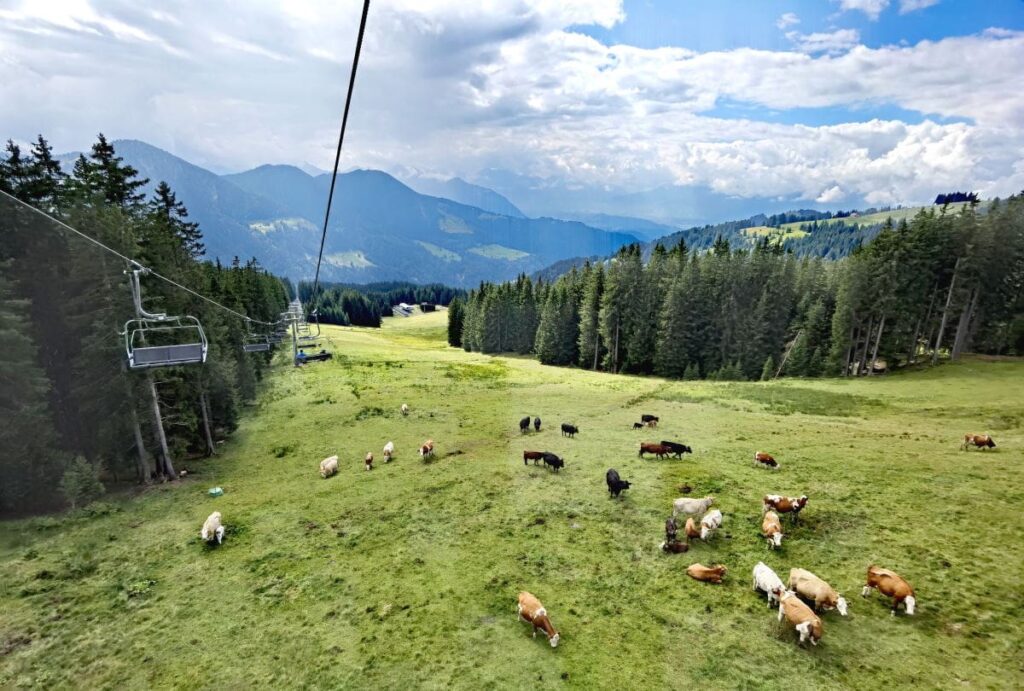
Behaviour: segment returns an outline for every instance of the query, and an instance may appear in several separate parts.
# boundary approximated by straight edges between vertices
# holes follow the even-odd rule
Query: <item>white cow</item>
[[[702,499],[688,498],[679,498],[673,501],[673,518],[681,513],[683,514],[700,515],[706,513],[714,501],[714,497],[709,496]]]
[[[701,539],[706,540],[721,526],[723,517],[720,510],[714,509],[706,514],[701,521]]]
[[[753,590],[766,592],[768,597],[768,606],[771,607],[773,602],[778,602],[781,595],[785,590],[785,586],[777,575],[772,569],[762,562],[758,562],[753,571]]]
[[[215,511],[208,517],[204,523],[200,534],[203,541],[208,543],[216,539],[218,545],[221,544],[225,530],[221,520],[222,515],[219,511]]]
[[[409,414],[409,406],[405,403],[404,402],[401,406],[401,412],[404,416]]]
[[[319,471],[322,478],[327,478],[337,473],[339,460],[337,455],[334,455],[322,460],[319,465]]]
[[[383,448],[383,453],[386,463],[390,461],[394,453],[394,445],[393,441],[389,441]]]

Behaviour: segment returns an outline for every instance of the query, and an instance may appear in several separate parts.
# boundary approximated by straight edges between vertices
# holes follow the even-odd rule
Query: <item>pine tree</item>
[[[464,320],[464,310],[462,301],[458,298],[454,298],[448,307],[448,342],[451,347],[462,347],[462,335]]]
[[[760,380],[763,381],[768,381],[774,378],[775,364],[772,357],[770,355],[765,361],[761,371]]]
[[[165,225],[175,239],[179,242],[187,257],[193,261],[201,258],[204,253],[205,249],[198,223],[188,221],[188,210],[182,202],[178,201],[175,194],[166,182],[161,181],[155,190],[153,198],[149,203],[149,209],[154,219],[158,222]]]
[[[604,289],[604,268],[602,263],[597,263],[586,275],[582,301],[580,309],[580,329],[578,346],[579,354],[579,365],[584,368],[596,370],[605,353],[605,348],[600,337],[600,308],[602,296]]]

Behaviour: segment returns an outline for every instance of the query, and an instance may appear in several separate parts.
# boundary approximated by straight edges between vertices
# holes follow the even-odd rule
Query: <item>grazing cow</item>
[[[692,450],[690,446],[670,441],[666,441],[662,440],[660,444],[670,449],[675,458],[681,458],[682,453],[688,453],[692,454]]]
[[[789,577],[788,588],[806,600],[813,602],[815,611],[822,610],[826,611],[834,609],[838,610],[841,616],[847,616],[847,601],[827,583],[809,571],[798,568],[792,568]]]
[[[671,542],[676,540],[678,528],[675,517],[669,517],[665,522],[665,529],[666,541]]]
[[[820,618],[791,591],[786,591],[781,595],[778,618],[780,622],[785,618],[800,634],[799,642],[802,646],[809,638],[811,643],[816,646],[822,637],[823,629]]]
[[[519,424],[520,432],[524,434],[528,432],[530,426],[531,420],[530,416],[526,416],[520,420]]]
[[[774,469],[778,469],[779,465],[775,459],[768,453],[757,451],[754,456],[754,465]]]
[[[708,567],[698,563],[695,563],[688,567],[686,571],[688,575],[697,580],[717,584],[721,583],[727,569],[724,565],[720,565],[712,567]]]
[[[524,591],[518,594],[517,617],[531,624],[533,628],[533,637],[535,638],[538,629],[543,630],[553,648],[559,644],[560,635],[550,623],[546,610],[540,601],[532,594]]]
[[[215,540],[219,546],[222,542],[225,529],[221,521],[222,515],[218,510],[209,515],[202,527],[200,535],[203,541],[209,543]]]
[[[714,509],[707,513],[701,520],[701,525],[700,538],[706,541],[710,537],[721,527],[722,521],[722,514],[720,510]]]
[[[808,498],[805,494],[798,498],[778,495],[766,495],[763,500],[763,512],[767,512],[773,510],[779,513],[790,513],[792,521],[796,522],[800,513],[808,502]]]
[[[535,466],[538,461],[542,460],[546,452],[538,451],[530,451],[524,450],[523,455],[524,461],[524,465],[527,465],[528,460],[533,460]]]
[[[689,544],[672,539],[661,543],[660,548],[667,553],[685,553],[689,548]]]
[[[778,602],[782,594],[786,589],[780,578],[772,569],[762,562],[758,562],[753,571],[753,589],[756,591],[760,590],[766,593],[768,597],[768,606],[771,607],[773,602]]]
[[[628,489],[632,484],[628,481],[621,480],[621,479],[618,473],[615,469],[609,469],[606,474],[606,480],[611,497],[618,497],[623,490]]]
[[[647,414],[641,414],[641,421],[645,423],[649,423],[654,422],[655,424],[659,422],[659,417],[653,415]]]
[[[638,456],[643,458],[645,453],[650,453],[656,455],[656,457],[660,459],[672,453],[672,450],[668,447],[662,444],[646,443],[641,443]]]
[[[394,454],[394,445],[393,441],[389,441],[383,448],[383,452],[384,458],[386,463],[391,461]]]
[[[862,596],[866,597],[874,587],[884,595],[894,598],[891,613],[895,617],[899,605],[904,602],[907,615],[914,615],[916,600],[913,589],[907,581],[894,572],[877,566],[872,565],[868,567],[866,584],[863,589]]]
[[[552,453],[544,452],[542,459],[545,465],[550,467],[551,471],[558,472],[560,468],[565,466],[564,460]]]
[[[578,426],[572,425],[565,423],[561,423],[561,431],[563,436],[567,436],[571,438],[575,436],[579,431]]]
[[[401,411],[402,415],[408,415],[409,413],[409,407],[407,404],[403,403],[401,406]]]
[[[700,531],[697,527],[697,525],[692,517],[688,517],[683,530],[688,541],[694,539],[700,538]]]
[[[641,422],[636,422],[634,423],[633,424],[633,430],[642,429],[645,427],[645,424]]]
[[[321,477],[325,479],[337,473],[339,461],[337,454],[333,456],[329,457],[322,460],[319,465],[319,470]]]
[[[425,461],[425,459],[434,455],[434,443],[432,439],[428,439],[419,449],[419,454]]]
[[[967,450],[971,446],[982,449],[995,448],[996,445],[990,435],[986,434],[965,434],[962,446],[961,445],[962,450]]]
[[[767,511],[764,515],[762,523],[762,534],[767,540],[769,549],[781,547],[783,536],[781,524],[778,514],[773,511]]]
[[[540,432],[542,423],[541,418],[537,417],[535,417],[533,422],[534,426],[535,432]]]
[[[365,457],[364,461],[365,465],[365,470],[369,471],[372,470],[372,466],[374,458],[372,452],[368,452]]]
[[[673,501],[673,517],[679,514],[696,515],[701,515],[708,511],[710,507],[714,502],[714,497],[708,496],[702,499],[688,498],[679,498]]]

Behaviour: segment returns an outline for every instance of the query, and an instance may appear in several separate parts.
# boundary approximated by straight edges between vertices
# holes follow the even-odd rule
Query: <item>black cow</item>
[[[521,433],[527,433],[529,429],[531,418],[528,416],[521,419],[519,425]]]
[[[542,423],[540,418],[536,417],[533,422],[534,426],[536,432],[540,432]]]
[[[644,423],[640,422],[636,422],[634,423],[633,424],[633,430],[642,429],[645,427]]]
[[[561,468],[565,466],[564,460],[552,453],[545,452],[543,456],[543,461],[546,466],[549,466],[552,471],[556,472]]]
[[[579,432],[578,427],[565,423],[561,423],[561,429],[562,435],[565,436],[572,437]]]
[[[606,480],[611,497],[618,497],[623,490],[630,488],[631,482],[622,480],[615,469],[609,469],[606,474]]]
[[[660,422],[659,417],[653,415],[647,414],[642,414],[641,418],[642,422],[647,423],[652,422]]]
[[[670,448],[673,453],[675,458],[681,458],[681,454],[686,453],[692,453],[691,447],[679,443],[668,441],[660,441],[661,444]]]
[[[675,542],[676,540],[678,528],[675,517],[670,516],[665,523],[666,542]]]

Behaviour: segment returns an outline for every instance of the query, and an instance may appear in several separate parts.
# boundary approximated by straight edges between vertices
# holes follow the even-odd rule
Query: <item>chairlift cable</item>
[[[353,92],[361,48],[364,36],[370,0],[364,0],[362,12],[343,114],[335,158],[326,208],[315,274],[313,289],[310,296],[309,305],[315,308],[319,281],[319,277],[336,180]]]

